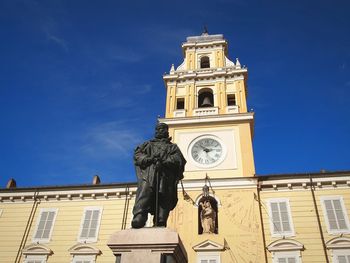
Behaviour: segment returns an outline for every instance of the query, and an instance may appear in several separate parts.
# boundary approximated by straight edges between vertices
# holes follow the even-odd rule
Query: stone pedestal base
[[[187,263],[187,254],[177,233],[167,228],[157,227],[159,228],[128,229],[116,232],[111,236],[107,244],[113,252],[115,256],[120,258],[120,263],[133,263],[137,262],[148,263]]]

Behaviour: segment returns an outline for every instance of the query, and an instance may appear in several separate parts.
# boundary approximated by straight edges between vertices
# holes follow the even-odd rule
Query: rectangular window
[[[228,94],[227,97],[227,106],[235,106],[236,104],[236,99],[235,94]]]
[[[178,110],[181,109],[184,109],[185,103],[185,102],[184,98],[177,98],[176,103],[177,101],[176,105],[176,109]]]
[[[300,254],[300,252],[298,251],[292,251],[288,252],[274,252],[273,257],[273,263],[301,263]]]
[[[41,209],[40,212],[39,218],[37,222],[35,233],[33,239],[34,242],[49,242],[50,240],[54,224],[57,213],[57,209]]]
[[[292,236],[294,235],[294,231],[292,221],[290,208],[288,199],[271,199],[267,202],[269,202],[270,215],[270,224],[271,232],[272,236]]]
[[[95,256],[93,255],[76,255],[78,256],[74,256],[73,261],[73,263],[94,263],[95,261]]]
[[[333,263],[350,263],[350,249],[333,249]]]
[[[321,197],[322,206],[327,225],[328,232],[331,233],[337,234],[338,233],[348,233],[350,232],[349,223],[343,199],[341,196],[327,196],[329,197],[324,196],[326,197]]]
[[[24,263],[45,263],[47,262],[46,259],[47,256],[45,255],[28,255],[24,261]]]
[[[220,263],[220,257],[219,253],[211,252],[203,252],[199,254],[198,253],[198,257],[197,262],[200,263]]]
[[[78,237],[79,242],[96,242],[97,240],[98,232],[100,224],[102,209],[101,207],[88,207],[84,209],[84,213],[82,218],[81,225],[79,233],[79,239]]]

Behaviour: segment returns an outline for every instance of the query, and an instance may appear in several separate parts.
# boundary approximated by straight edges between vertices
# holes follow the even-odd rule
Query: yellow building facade
[[[160,121],[168,124],[173,141],[179,146],[187,161],[183,182],[179,186],[179,202],[168,219],[168,227],[178,232],[186,250],[189,263],[296,263],[321,262],[350,263],[350,171],[258,176],[255,172],[252,142],[254,131],[254,114],[247,111],[247,68],[242,67],[238,59],[231,61],[228,56],[228,44],[222,35],[211,35],[204,33],[200,36],[189,37],[182,45],[184,60],[176,69],[173,64],[169,73],[163,76],[167,93],[165,115]],[[86,185],[25,188],[17,187],[11,180],[6,188],[0,189],[0,263],[14,262],[19,263],[99,263],[116,262],[116,258],[106,244],[112,232],[129,228],[136,191],[136,184],[102,184],[98,177],[94,177],[92,184]],[[206,202],[213,212],[207,220],[203,214]],[[146,225],[151,226],[151,218]]]

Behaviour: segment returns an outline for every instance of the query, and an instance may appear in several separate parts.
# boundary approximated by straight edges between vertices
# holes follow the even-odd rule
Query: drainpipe
[[[265,235],[264,224],[263,219],[261,205],[262,207],[260,196],[260,187],[259,183],[260,183],[258,180],[257,195],[257,199],[259,207],[260,220],[261,224],[261,228],[263,241],[264,253],[265,261],[266,263],[268,262],[267,258],[267,254],[266,249],[267,251]]]
[[[33,196],[33,203],[30,214],[28,218],[27,222],[22,238],[20,245],[18,249],[16,257],[14,262],[17,263],[19,263],[21,258],[21,255],[22,251],[26,244],[31,227],[33,222],[35,213],[38,205],[38,201],[37,197],[39,193],[40,192],[36,189]]]
[[[320,233],[322,244],[325,257],[325,262],[328,263],[329,263],[328,255],[324,237],[321,224],[319,213],[317,206],[314,190],[314,188],[312,178],[310,173],[309,175],[310,183],[310,187],[312,195],[314,207],[317,219],[319,231]]]

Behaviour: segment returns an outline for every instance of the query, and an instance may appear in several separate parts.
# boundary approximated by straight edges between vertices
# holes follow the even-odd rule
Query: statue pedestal
[[[155,227],[153,228],[128,229],[115,232],[110,238],[107,244],[113,252],[113,253],[117,258],[116,262],[125,263],[132,263],[136,262],[149,263],[187,263],[187,254],[180,239],[178,233],[167,228],[159,227]]]

